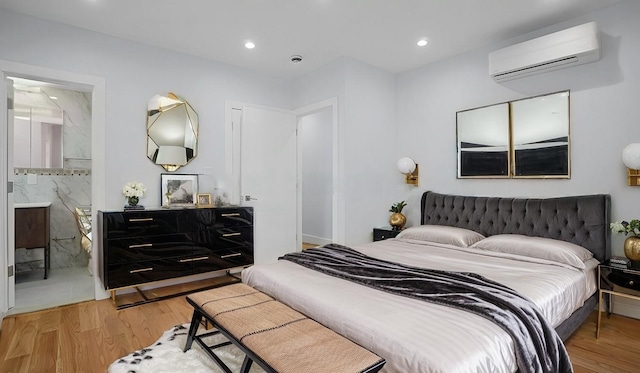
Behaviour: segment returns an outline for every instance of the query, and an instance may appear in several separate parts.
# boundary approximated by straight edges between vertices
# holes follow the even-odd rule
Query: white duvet
[[[512,340],[509,335],[498,326],[479,316],[463,311],[383,292],[311,270],[285,260],[281,260],[275,263],[256,265],[242,271],[243,282],[274,297],[386,359],[382,372],[414,373],[423,372],[515,372],[516,366]],[[352,248],[374,257],[414,266],[454,271],[474,272],[515,289],[533,301],[540,309],[552,326],[556,327],[584,303],[596,291],[595,276],[596,260],[592,259],[586,263],[585,271],[547,261],[420,241],[403,239],[390,239]]]

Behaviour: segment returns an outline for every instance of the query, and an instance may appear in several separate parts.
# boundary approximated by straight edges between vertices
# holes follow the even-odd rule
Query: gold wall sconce
[[[419,171],[418,164],[415,163],[413,159],[407,157],[403,157],[398,161],[397,165],[398,169],[401,173],[405,174],[405,180],[406,184],[410,184],[415,186],[419,186]]]
[[[628,170],[628,185],[633,186],[640,186],[640,143],[633,143],[628,145],[623,149],[622,154],[623,163],[627,166]]]

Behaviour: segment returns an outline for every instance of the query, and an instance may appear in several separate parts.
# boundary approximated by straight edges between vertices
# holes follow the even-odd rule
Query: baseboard
[[[2,322],[5,316],[7,316],[7,313],[5,312],[0,312],[0,332],[2,329]]]
[[[303,234],[302,237],[302,241],[304,242],[313,244],[318,245],[323,245],[328,244],[334,242],[330,239],[324,238],[311,235]]]
[[[613,313],[633,318],[640,319],[640,301],[622,297],[618,296],[613,296]]]

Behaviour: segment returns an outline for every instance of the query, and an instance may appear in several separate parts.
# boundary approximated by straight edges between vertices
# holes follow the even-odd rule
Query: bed
[[[509,287],[532,301],[563,340],[569,337],[597,306],[596,265],[610,257],[610,236],[609,223],[610,197],[605,194],[539,199],[458,196],[425,191],[421,200],[421,225],[407,229],[393,239],[355,246],[354,250],[367,256],[402,265],[456,272],[472,272]],[[287,260],[280,260],[274,263],[256,265],[243,271],[244,282],[292,307],[386,359],[385,372],[514,372],[518,369],[513,338],[502,328],[487,319],[469,312],[379,290],[314,270]]]

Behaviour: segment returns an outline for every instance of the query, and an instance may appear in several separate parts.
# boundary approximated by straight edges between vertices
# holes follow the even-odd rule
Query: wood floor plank
[[[39,372],[70,372],[103,373],[113,361],[133,351],[150,345],[166,330],[175,325],[189,322],[193,310],[183,297],[177,297],[117,311],[110,300],[92,301],[29,314],[9,316],[3,320],[0,336],[0,373]],[[566,343],[567,348],[576,373],[640,373],[640,320],[615,315],[604,319],[599,340],[595,338],[596,315],[595,311]]]
[[[59,339],[57,330],[53,330],[42,333],[39,333],[35,343],[34,349],[37,353],[33,354],[31,358],[30,368],[32,372],[51,373],[56,373],[58,350],[58,343]]]

